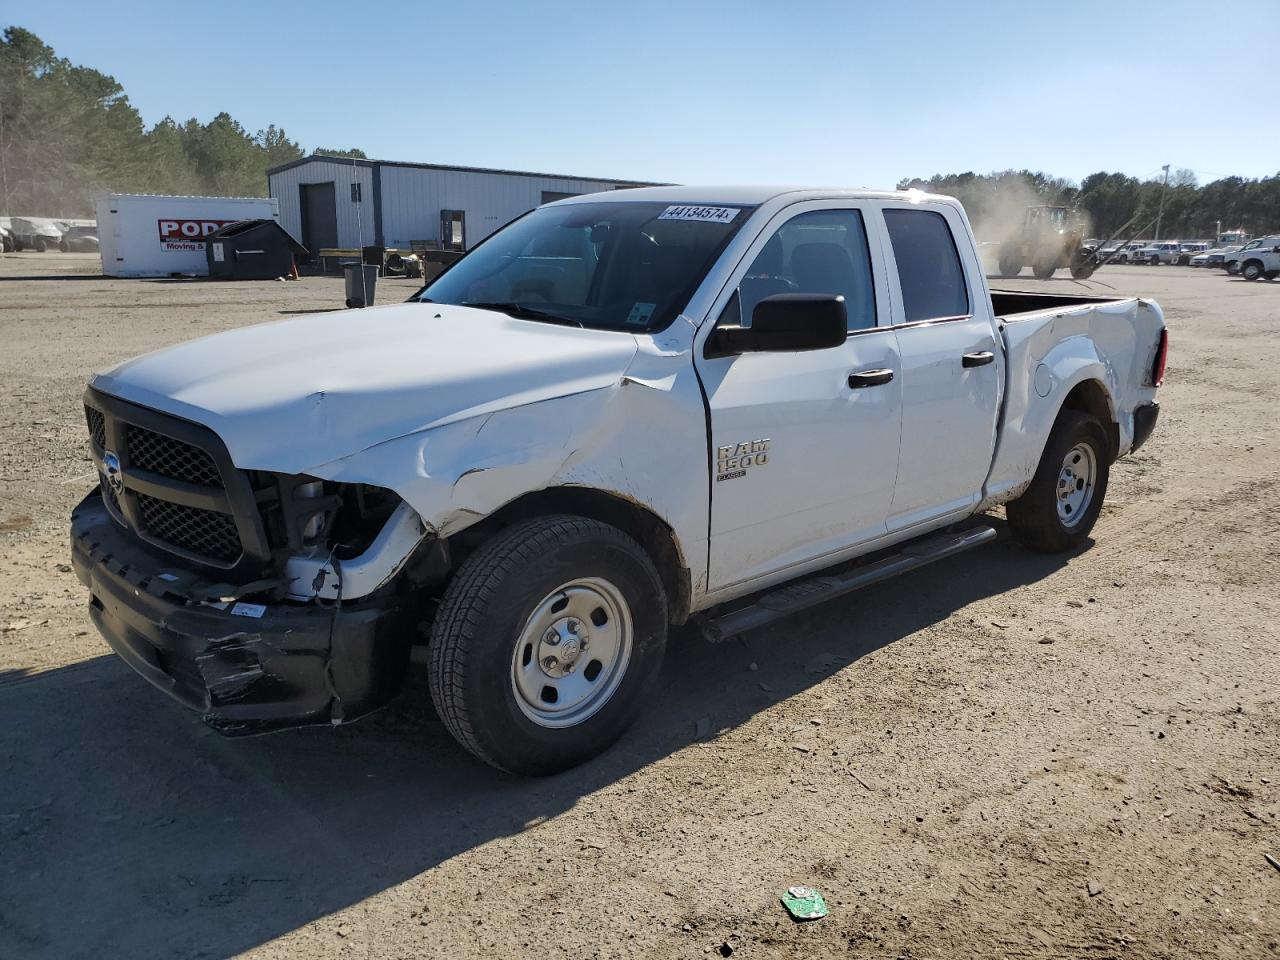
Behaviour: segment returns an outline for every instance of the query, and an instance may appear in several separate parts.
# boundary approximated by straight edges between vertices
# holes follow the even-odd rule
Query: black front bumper
[[[1156,401],[1136,407],[1134,414],[1134,435],[1130,452],[1135,451],[1145,443],[1155,429],[1159,414],[1159,405]]]
[[[314,723],[338,723],[352,720],[386,703],[400,691],[407,668],[412,626],[409,603],[392,588],[341,606],[282,602],[265,605],[198,600],[219,594],[218,584],[152,555],[110,516],[97,491],[72,511],[72,563],[78,579],[91,590],[90,618],[116,653],[148,681],[190,708],[200,711],[211,725],[227,734],[243,734]]]

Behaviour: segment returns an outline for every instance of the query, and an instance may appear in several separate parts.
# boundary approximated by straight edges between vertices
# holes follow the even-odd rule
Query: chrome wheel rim
[[[1097,473],[1097,461],[1092,446],[1080,442],[1072,447],[1064,458],[1056,488],[1057,510],[1060,521],[1067,527],[1073,527],[1081,521],[1087,512],[1094,495]]]
[[[598,713],[615,693],[627,669],[632,650],[633,628],[629,607],[617,586],[601,578],[580,578],[558,587],[537,604],[520,633],[511,662],[511,685],[517,705],[528,719],[542,727],[561,728],[577,725]]]

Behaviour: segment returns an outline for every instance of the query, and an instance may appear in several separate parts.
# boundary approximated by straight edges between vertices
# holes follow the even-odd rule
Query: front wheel
[[[1251,260],[1243,265],[1240,269],[1240,274],[1242,278],[1248,281],[1257,281],[1263,274],[1262,264],[1255,260]]]
[[[432,630],[429,681],[433,704],[453,737],[475,756],[500,769],[525,775],[545,775],[567,769],[598,755],[623,734],[648,702],[662,662],[668,625],[666,595],[653,562],[637,542],[615,527],[582,517],[559,515],[533,519],[502,531],[465,561],[444,594]]]
[[[1279,277],[1280,277],[1280,270],[1270,270],[1264,272],[1264,278],[1269,281],[1273,281]]]
[[[1228,274],[1232,276],[1238,275],[1240,270],[1240,265],[1238,261],[1231,261],[1226,264],[1225,268]]]
[[[1017,537],[1029,548],[1049,553],[1071,550],[1083,543],[1089,535],[1100,512],[1109,479],[1109,442],[1103,424],[1091,414],[1069,409],[1061,412],[1048,441],[1031,484],[1022,496],[1008,504],[1006,510],[1010,526]]]
[[[1099,261],[1095,251],[1082,248],[1073,253],[1070,265],[1070,272],[1073,279],[1080,280],[1086,280],[1090,278],[1099,266]]]
[[[1021,272],[1023,265],[1022,255],[1018,250],[1001,252],[998,261],[998,265],[1000,273],[1003,277],[1016,277]]]

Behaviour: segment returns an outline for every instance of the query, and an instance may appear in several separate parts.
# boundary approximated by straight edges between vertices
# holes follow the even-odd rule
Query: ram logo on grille
[[[108,486],[113,494],[118,498],[124,494],[124,479],[120,460],[116,453],[107,450],[103,457],[103,466]]]

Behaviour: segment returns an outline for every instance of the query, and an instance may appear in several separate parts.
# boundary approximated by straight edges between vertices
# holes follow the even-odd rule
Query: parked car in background
[[[1251,244],[1240,253],[1239,274],[1244,280],[1255,281],[1261,278],[1273,280],[1280,275],[1280,235],[1263,239],[1255,246]]]
[[[1138,249],[1131,254],[1131,262],[1151,265],[1170,264],[1176,263],[1181,251],[1181,244],[1177,241],[1167,241],[1165,242],[1154,242]]]
[[[1197,255],[1209,249],[1210,245],[1209,241],[1193,241],[1180,244],[1180,251],[1175,262],[1179,265],[1190,265],[1192,258]]]
[[[88,252],[97,253],[99,249],[99,241],[96,225],[71,225],[63,233],[58,245],[59,250],[63,252]]]
[[[1240,249],[1224,257],[1224,265],[1229,275],[1238,275],[1242,264],[1250,257],[1251,252],[1264,247],[1269,248],[1280,243],[1280,235],[1274,235],[1256,238],[1243,245]]]
[[[1139,240],[1113,248],[1101,251],[1100,258],[1104,262],[1107,258],[1108,250],[1112,252],[1111,262],[1125,264],[1130,262],[1135,252],[1148,245],[1152,241]]]
[[[48,218],[30,217],[13,217],[11,220],[14,237],[14,249],[19,252],[26,250],[33,250],[37,252],[43,252],[51,247],[57,247],[62,237],[62,231],[54,220]]]
[[[1225,267],[1225,261],[1227,257],[1232,255],[1240,249],[1240,245],[1229,246],[1212,248],[1192,258],[1191,266],[1207,268],[1214,267],[1220,268]]]

